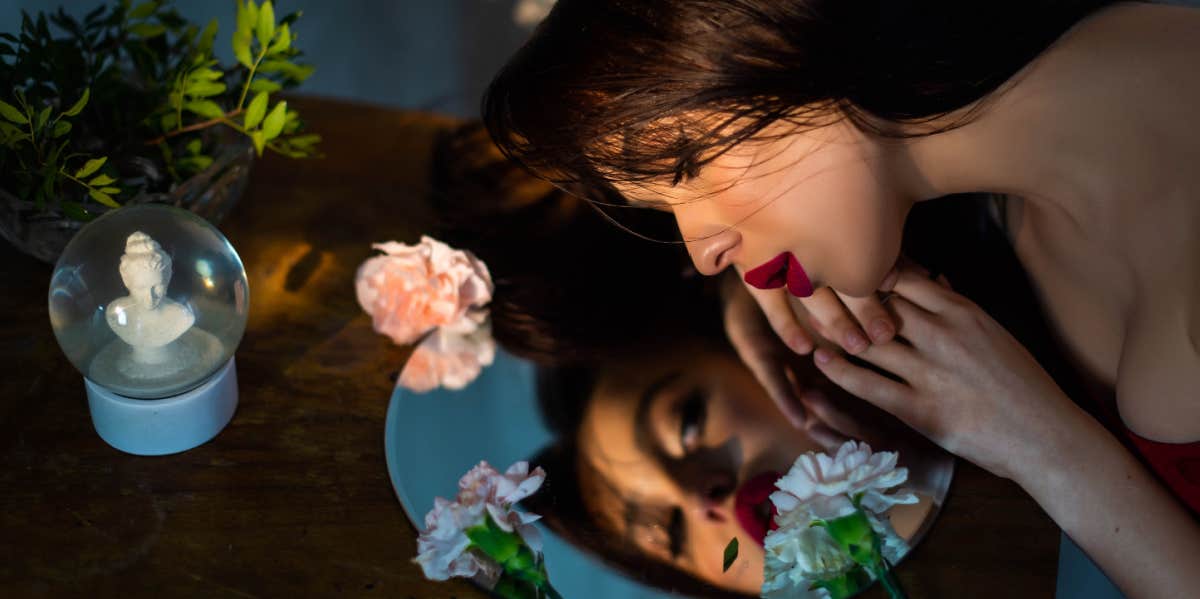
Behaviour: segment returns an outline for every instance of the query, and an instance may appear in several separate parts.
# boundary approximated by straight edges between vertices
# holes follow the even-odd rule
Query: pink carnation
[[[483,308],[492,299],[493,285],[486,265],[468,252],[455,249],[424,235],[419,244],[412,246],[395,242],[373,244],[374,248],[385,253],[365,260],[356,273],[356,294],[361,307],[372,317],[375,330],[390,337],[398,344],[411,344],[433,328],[441,327],[462,333],[472,333],[486,318]]]
[[[493,363],[495,355],[495,344],[490,334],[490,327],[485,321],[473,333],[463,334],[440,328],[417,346],[408,360],[397,382],[398,386],[420,393],[428,392],[436,388],[461,389],[478,377],[484,367]]]
[[[529,472],[528,462],[517,462],[502,475],[486,462],[481,462],[460,479],[458,495],[453,503],[439,497],[425,519],[426,529],[418,536],[418,555],[414,561],[421,566],[426,577],[432,580],[445,580],[450,577],[470,577],[487,588],[492,588],[499,577],[500,567],[492,559],[471,547],[465,531],[484,522],[484,513],[489,514],[499,527],[509,532],[516,531],[534,552],[540,553],[542,549],[540,534],[532,523],[539,519],[537,515],[519,512],[513,509],[514,504],[535,492],[545,479],[545,472],[539,467]]]

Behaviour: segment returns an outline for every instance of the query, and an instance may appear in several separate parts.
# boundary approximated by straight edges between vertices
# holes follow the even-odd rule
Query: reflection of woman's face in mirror
[[[658,353],[614,362],[602,367],[579,429],[580,490],[588,509],[610,529],[646,554],[721,587],[756,594],[762,581],[762,540],[770,514],[765,495],[798,454],[822,448],[791,426],[733,354],[699,342],[678,346],[688,351]],[[740,555],[728,572],[722,572],[723,549],[734,536],[739,539]]]

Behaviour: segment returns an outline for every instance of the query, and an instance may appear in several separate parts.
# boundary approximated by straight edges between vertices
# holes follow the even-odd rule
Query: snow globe
[[[238,399],[234,354],[245,329],[249,302],[246,272],[234,248],[213,225],[191,212],[163,205],[143,204],[112,211],[83,227],[67,246],[54,267],[49,290],[49,315],[56,339],[72,364],[83,374],[93,423],[99,436],[118,450],[141,455],[163,455],[189,450],[215,437],[232,418]]]

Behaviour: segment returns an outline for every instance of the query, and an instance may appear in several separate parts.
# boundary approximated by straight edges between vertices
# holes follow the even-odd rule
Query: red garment
[[[1122,422],[1121,427],[1144,459],[1176,496],[1180,498],[1196,515],[1200,515],[1200,442],[1177,444],[1156,442],[1139,436],[1128,429]]]

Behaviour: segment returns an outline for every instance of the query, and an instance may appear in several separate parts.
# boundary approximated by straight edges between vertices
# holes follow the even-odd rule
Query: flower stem
[[[221,123],[230,124],[229,119],[242,113],[244,111],[240,108],[229,112],[222,116],[197,123],[178,129],[169,132],[157,138],[144,142],[148,146],[156,145],[178,135],[211,127]]]
[[[888,593],[891,599],[908,599],[899,580],[895,576],[892,568],[885,558],[880,557],[879,562],[872,567],[872,573],[880,582]]]

